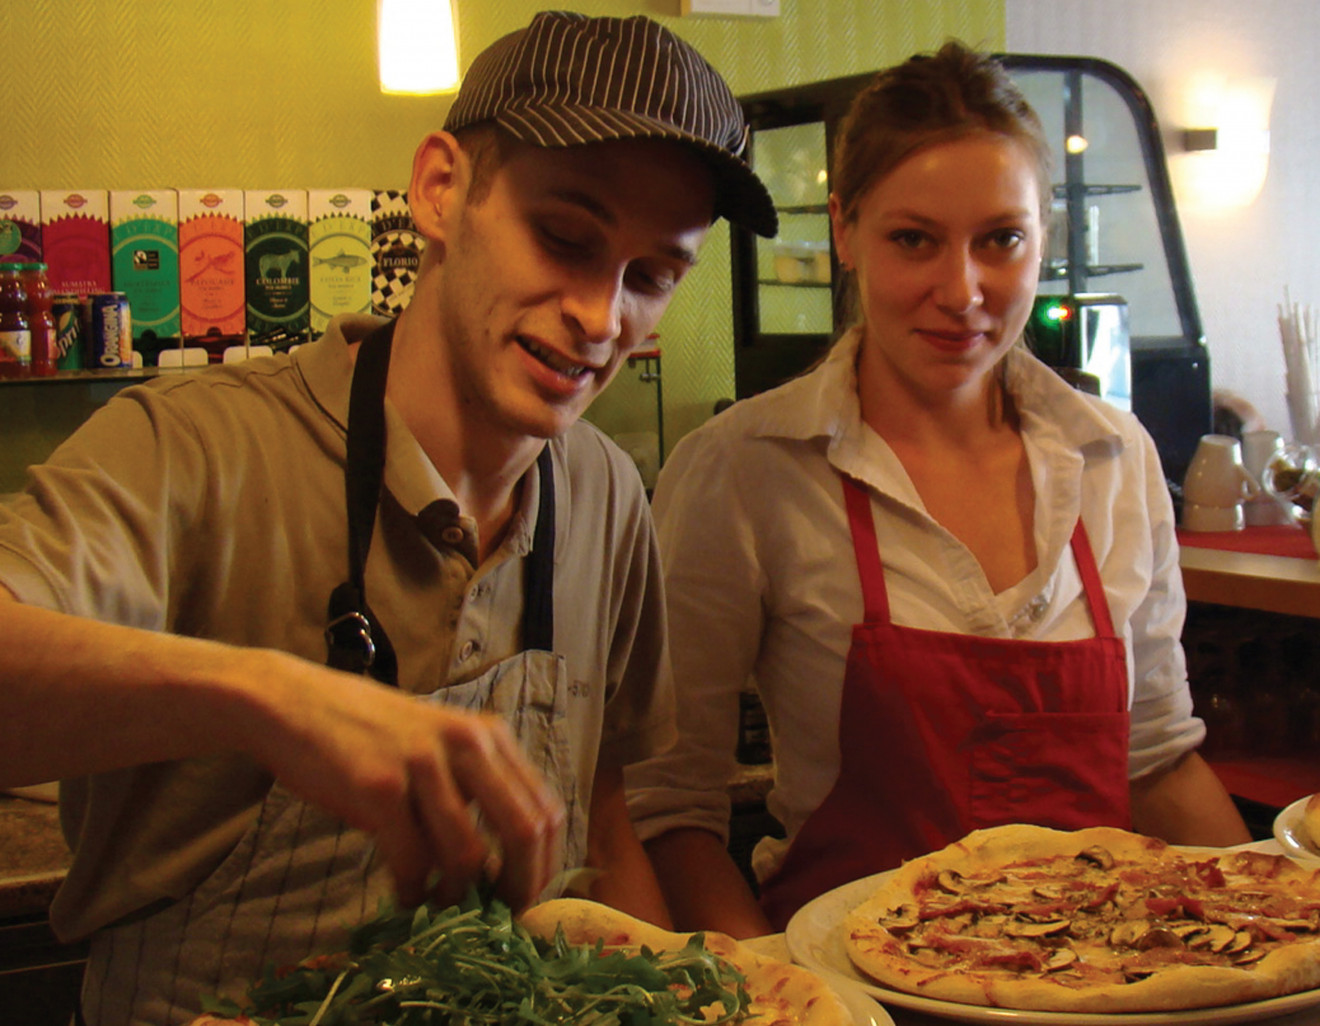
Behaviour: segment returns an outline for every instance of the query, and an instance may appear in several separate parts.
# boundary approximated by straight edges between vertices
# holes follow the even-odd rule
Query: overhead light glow
[[[1065,143],[1065,147],[1068,153],[1073,154],[1079,154],[1085,151],[1089,144],[1087,140],[1084,136],[1074,134],[1067,137]]]
[[[378,50],[380,86],[383,93],[425,95],[455,90],[459,82],[456,21],[450,0],[378,0]]]

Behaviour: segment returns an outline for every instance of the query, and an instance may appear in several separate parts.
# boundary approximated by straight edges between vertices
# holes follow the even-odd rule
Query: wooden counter
[[[1188,600],[1276,613],[1320,618],[1320,560],[1182,546],[1180,553],[1180,562]]]

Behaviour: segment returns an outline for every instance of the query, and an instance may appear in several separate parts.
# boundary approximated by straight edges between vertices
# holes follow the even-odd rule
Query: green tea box
[[[368,189],[308,189],[308,217],[310,322],[312,333],[318,335],[324,332],[331,318],[340,313],[369,313],[371,309],[372,274],[371,239],[371,212],[373,193]]]
[[[375,190],[372,207],[372,240],[371,247],[373,262],[372,311],[378,315],[393,317],[405,310],[411,297],[425,240],[416,230],[409,208],[406,191],[394,190]]]
[[[0,190],[0,258],[8,258],[20,261],[40,261],[42,257],[40,194],[38,190]]]
[[[179,337],[181,332],[180,305],[178,195],[174,189],[161,190],[113,190],[110,194],[110,235],[114,290],[125,293],[129,301],[135,345]]]
[[[245,193],[245,252],[247,323],[249,334],[255,342],[264,334],[280,331],[294,337],[306,336],[310,327],[308,227],[308,196],[306,190],[250,190]]]
[[[77,189],[73,190],[40,190],[42,225],[42,259],[48,264],[47,276],[52,293],[74,293],[82,295],[111,291],[112,277],[110,254],[108,194],[106,190]]]
[[[241,189],[181,189],[178,193],[179,227],[180,303],[181,326],[184,337],[192,339],[207,336],[243,336],[246,324],[244,262],[244,197]]]

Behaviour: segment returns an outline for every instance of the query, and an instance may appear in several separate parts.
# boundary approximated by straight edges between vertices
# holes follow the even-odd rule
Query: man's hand
[[[395,879],[402,901],[421,902],[432,870],[440,870],[436,900],[456,900],[496,862],[497,893],[517,909],[532,902],[557,870],[564,816],[562,806],[521,751],[502,721],[413,699],[393,689],[274,650],[251,649],[91,621],[18,603],[0,586],[0,783],[11,785],[77,777],[143,764],[242,751],[300,797],[370,833]]]
[[[273,730],[260,732],[265,741],[254,755],[291,791],[372,835],[394,878],[401,902],[414,905],[431,896],[444,904],[460,900],[467,887],[490,872],[497,880],[497,893],[516,910],[533,902],[557,871],[564,820],[563,806],[527,759],[503,720],[418,700],[364,678],[344,674],[276,653],[269,654],[289,664],[284,686],[268,690]],[[426,891],[433,870],[440,874],[433,893]]]

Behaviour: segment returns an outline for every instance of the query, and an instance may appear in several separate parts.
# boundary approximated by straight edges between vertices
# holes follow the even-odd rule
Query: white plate
[[[1273,826],[1274,837],[1287,855],[1294,858],[1311,861],[1320,860],[1320,847],[1310,836],[1303,822],[1303,809],[1312,796],[1308,795],[1290,804],[1276,816]]]
[[[820,973],[832,985],[839,981],[853,984],[885,1005],[910,1009],[941,1018],[968,1023],[1011,1023],[1015,1026],[1159,1026],[1173,1023],[1182,1026],[1227,1026],[1235,1023],[1256,1022],[1305,1009],[1320,1007],[1320,989],[1246,1004],[1172,1012],[1114,1013],[1070,1013],[1004,1009],[935,1000],[882,987],[860,973],[849,959],[843,939],[842,922],[847,913],[867,899],[889,873],[881,873],[849,883],[826,893],[806,904],[790,919],[785,936],[793,960]]]

